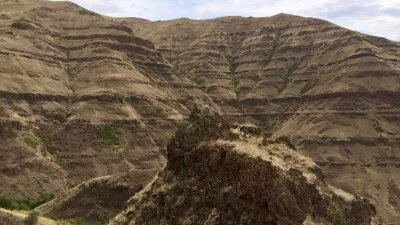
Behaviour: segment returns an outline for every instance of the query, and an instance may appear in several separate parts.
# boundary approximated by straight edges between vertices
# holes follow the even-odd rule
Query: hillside
[[[395,222],[399,220],[400,166],[400,109],[400,45],[383,38],[370,36],[346,29],[326,21],[284,14],[280,14],[272,17],[260,18],[226,17],[204,21],[185,19],[153,22],[134,18],[115,19],[129,26],[141,37],[152,41],[156,47],[173,66],[195,82],[219,105],[224,115],[235,122],[255,124],[275,137],[286,135],[291,138],[302,153],[313,158],[322,168],[330,183],[345,190],[368,198],[378,205],[378,211]]]
[[[100,211],[118,212],[127,198],[142,189],[136,187],[138,177],[142,177],[140,188],[168,163],[166,143],[195,105],[206,106],[229,120],[231,124],[256,126],[273,139],[287,135],[296,146],[297,152],[309,157],[322,169],[327,183],[350,193],[366,198],[376,206],[378,216],[388,224],[396,224],[400,216],[400,44],[383,38],[370,36],[346,29],[326,21],[284,14],[262,18],[225,17],[209,20],[180,19],[154,22],[137,18],[111,18],[89,11],[69,2],[51,2],[39,0],[2,0],[0,4],[0,115],[0,195],[36,199],[44,193],[51,193],[60,197],[42,209],[62,217],[80,216],[91,212],[90,207],[99,207]],[[118,204],[109,204],[95,191],[104,192],[125,189]],[[77,210],[63,211],[61,200],[67,200],[74,204],[87,204],[86,211]],[[85,196],[95,202],[81,201],[80,196]],[[229,154],[238,155],[229,147]],[[93,184],[93,192],[86,185]]]
[[[88,179],[125,172],[135,169],[160,169],[164,164],[165,142],[174,131],[176,125],[188,112],[187,105],[204,104],[213,105],[211,99],[188,80],[177,76],[172,71],[172,67],[154,47],[150,41],[136,37],[130,28],[68,2],[26,1],[1,1],[0,6],[2,10],[0,29],[0,76],[2,81],[0,85],[0,135],[2,142],[0,149],[0,185],[1,191],[11,195],[35,198],[41,192],[61,193]]]

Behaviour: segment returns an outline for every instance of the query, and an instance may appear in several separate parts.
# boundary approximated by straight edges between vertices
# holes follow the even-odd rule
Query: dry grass
[[[250,156],[255,158],[260,157],[262,160],[271,162],[275,166],[280,168],[284,170],[295,169],[302,171],[304,176],[306,177],[309,182],[313,182],[317,177],[309,170],[317,166],[312,159],[304,156],[283,144],[273,144],[265,146],[260,146],[261,138],[249,137],[245,141],[241,140],[237,141],[232,141],[218,140],[216,144],[228,144],[236,146],[234,149],[239,152]]]

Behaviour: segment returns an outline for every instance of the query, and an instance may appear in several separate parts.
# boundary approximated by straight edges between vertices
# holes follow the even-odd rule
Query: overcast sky
[[[117,17],[139,17],[154,20],[166,20],[184,17],[195,19],[206,19],[232,15],[261,17],[274,15],[280,13],[286,13],[298,15],[325,19],[347,28],[369,34],[385,37],[392,40],[400,41],[400,0],[112,0],[71,0],[74,2],[90,10],[106,15]]]

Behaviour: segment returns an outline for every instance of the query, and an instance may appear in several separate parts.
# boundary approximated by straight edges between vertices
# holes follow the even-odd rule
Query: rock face
[[[281,168],[272,157],[272,149],[279,148],[281,155],[292,150],[280,144],[264,146],[260,145],[253,146],[257,137],[242,139],[233,133],[227,123],[221,118],[203,111],[191,118],[189,124],[180,128],[168,146],[168,164],[148,191],[134,197],[130,202],[131,206],[113,221],[113,225],[132,224],[214,224],[274,224],[278,225],[289,224],[302,224],[308,217],[315,221],[323,223],[344,224],[370,224],[375,214],[375,209],[368,201],[356,198],[346,202],[332,192],[321,178],[311,171],[316,169],[316,165],[311,163],[298,168],[294,168],[286,164],[287,168]],[[284,157],[289,162],[302,161],[306,158],[297,158],[299,154],[291,153],[291,159]],[[312,175],[308,179],[302,175],[307,172]],[[247,149],[239,150],[243,144]]]
[[[399,44],[382,38],[369,36],[348,30],[326,21],[283,14],[267,18],[252,18],[230,17],[201,21],[185,19],[155,22],[132,18],[117,19],[131,27],[140,36],[153,42],[167,60],[189,78],[198,83],[199,87],[209,94],[221,108],[223,115],[232,121],[254,124],[277,137],[283,135],[289,136],[301,152],[313,158],[322,168],[329,182],[345,190],[368,198],[376,204],[381,215],[387,219],[388,224],[399,222],[400,202],[399,194],[400,166],[400,48]]]
[[[111,19],[86,10],[72,3],[66,2],[34,1],[10,1],[0,1],[1,14],[0,33],[0,136],[1,140],[0,153],[0,194],[33,198],[41,192],[62,193],[82,182],[94,178],[126,172],[136,169],[160,169],[164,164],[165,142],[175,130],[175,125],[188,114],[187,106],[194,104],[207,104],[219,110],[209,97],[195,86],[190,80],[176,76],[173,72],[171,66],[154,47],[150,41],[136,37],[130,28]]]

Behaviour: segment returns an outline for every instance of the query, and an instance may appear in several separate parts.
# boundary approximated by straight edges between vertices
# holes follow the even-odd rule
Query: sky
[[[167,20],[185,17],[193,19],[208,19],[226,16],[245,16],[262,17],[271,16],[280,13],[286,13],[308,17],[312,17],[324,19],[344,27],[364,33],[383,37],[400,42],[400,0],[112,0],[71,0],[74,2],[88,9],[105,15],[117,17],[138,17],[153,20]]]

